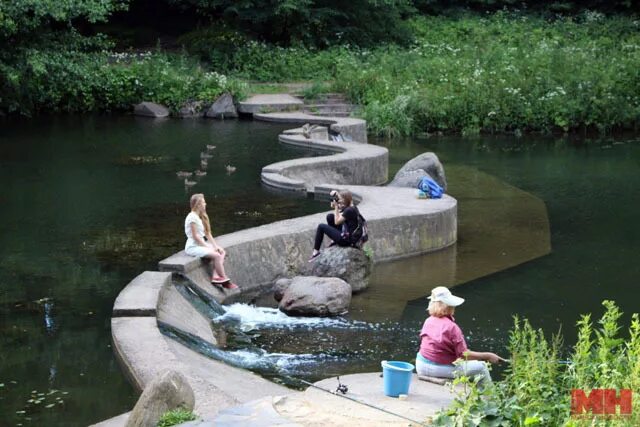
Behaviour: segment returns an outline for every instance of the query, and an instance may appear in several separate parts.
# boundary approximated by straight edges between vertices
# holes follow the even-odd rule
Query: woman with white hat
[[[463,375],[473,378],[479,376],[479,384],[483,386],[491,383],[491,377],[484,360],[494,364],[506,360],[491,352],[477,352],[468,349],[460,327],[456,324],[453,315],[456,307],[463,303],[465,299],[452,295],[448,288],[440,286],[433,289],[431,293],[428,309],[430,316],[425,321],[420,334],[420,348],[416,360],[416,368],[418,375],[445,378],[452,378]]]

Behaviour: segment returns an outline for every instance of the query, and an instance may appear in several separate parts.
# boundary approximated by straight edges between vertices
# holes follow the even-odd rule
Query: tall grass
[[[401,113],[411,117],[411,127],[407,128],[402,120],[396,131],[400,133],[440,130],[468,133],[511,131],[547,131],[592,128],[605,133],[617,127],[636,127],[640,122],[640,22],[626,17],[582,19],[560,18],[554,21],[522,15],[499,13],[485,17],[471,16],[453,20],[431,17],[415,20],[416,44],[409,50],[390,47],[359,56],[357,67],[341,67],[336,75],[336,87],[350,94],[355,101],[365,105],[365,112],[371,119],[372,130],[381,133],[389,133],[387,122],[375,113],[386,105],[391,106],[400,95],[410,97],[409,106]]]
[[[334,89],[348,94],[353,101],[364,106],[364,113],[373,132],[389,135],[436,131],[460,132],[467,134],[486,132],[565,131],[579,129],[591,129],[606,133],[620,127],[637,127],[640,120],[640,21],[631,17],[607,17],[596,12],[588,12],[576,17],[556,17],[551,19],[519,13],[500,12],[486,15],[466,15],[456,18],[438,16],[417,18],[412,21],[414,41],[410,48],[387,45],[371,49],[364,49],[346,45],[320,50],[297,46],[284,49],[254,41],[236,49],[222,61],[215,60],[218,50],[211,46],[209,56],[220,71],[242,78],[265,81],[308,80],[334,80]]]
[[[562,340],[559,333],[547,339],[542,330],[535,330],[527,320],[515,319],[510,335],[509,347],[511,362],[504,379],[491,388],[481,391],[467,379],[457,380],[467,385],[465,392],[460,394],[451,408],[439,414],[435,420],[435,425],[448,426],[499,426],[589,426],[593,425],[628,426],[640,426],[640,401],[634,395],[632,415],[628,417],[610,417],[605,419],[601,416],[572,417],[570,413],[571,389],[583,389],[588,395],[593,388],[616,389],[630,389],[637,394],[640,383],[640,319],[637,313],[633,315],[626,339],[621,336],[620,320],[622,313],[613,301],[604,301],[605,313],[594,326],[589,315],[583,315],[577,324],[578,330],[578,340],[565,361],[561,359]]]

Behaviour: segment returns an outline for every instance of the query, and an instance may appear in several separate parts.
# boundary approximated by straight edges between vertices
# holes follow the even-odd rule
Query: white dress
[[[196,232],[204,241],[205,233],[205,229],[202,221],[196,213],[190,211],[185,220],[184,228],[187,239],[185,246],[185,253],[191,256],[198,257],[205,257],[209,255],[211,249],[206,247],[200,246],[194,238],[192,234],[191,225],[193,222],[196,226]]]

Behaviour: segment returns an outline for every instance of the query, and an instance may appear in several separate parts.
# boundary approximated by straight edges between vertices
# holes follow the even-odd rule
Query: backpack
[[[421,179],[418,185],[418,189],[419,189],[428,195],[429,198],[433,199],[437,199],[441,198],[444,193],[444,189],[432,179],[426,176]]]
[[[361,249],[368,240],[368,227],[365,219],[360,213],[356,206],[355,208],[357,213],[357,225],[353,232],[350,234],[345,220],[342,226],[342,236],[350,242],[352,247],[356,248]]]

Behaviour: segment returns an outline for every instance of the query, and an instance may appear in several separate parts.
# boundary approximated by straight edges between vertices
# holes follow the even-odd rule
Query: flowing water
[[[277,134],[288,126],[255,122],[179,120],[156,121],[124,117],[71,117],[3,122],[0,132],[0,349],[0,424],[82,426],[124,412],[135,403],[135,393],[122,375],[110,347],[109,313],[117,293],[135,276],[183,246],[182,224],[190,192],[204,192],[215,235],[326,209],[326,203],[272,193],[260,187],[259,168],[274,161],[311,154],[278,145]],[[376,141],[390,148],[391,173],[412,157],[424,151],[436,151],[445,165],[451,194],[459,199],[459,243],[438,253],[375,266],[371,288],[354,298],[349,316],[341,319],[288,319],[270,307],[229,306],[225,315],[250,341],[233,343],[226,353],[236,363],[281,379],[291,376],[311,379],[352,372],[377,370],[382,359],[410,360],[414,355],[429,290],[438,285],[457,286],[454,292],[467,299],[456,315],[472,347],[503,352],[512,315],[526,316],[550,334],[562,326],[568,345],[574,337],[572,326],[581,312],[601,313],[600,301],[614,298],[626,312],[637,311],[640,227],[636,219],[640,200],[640,145],[635,137],[596,141],[543,138],[440,138]],[[216,145],[205,176],[191,189],[186,189],[174,173],[198,168],[206,144]],[[226,174],[226,164],[237,166],[237,172]]]

